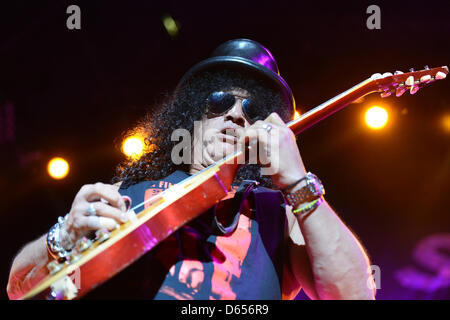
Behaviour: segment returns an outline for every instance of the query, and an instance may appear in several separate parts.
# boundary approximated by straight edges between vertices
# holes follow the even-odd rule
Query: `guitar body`
[[[178,184],[176,190],[167,191],[157,195],[150,200],[147,208],[138,214],[136,220],[125,223],[117,230],[111,232],[108,239],[103,241],[98,240],[88,249],[79,254],[78,259],[71,263],[64,263],[60,271],[45,278],[25,295],[19,299],[72,299],[79,298],[114,276],[119,272],[134,262],[181,227],[210,208],[226,195],[231,186],[238,167],[235,157],[228,161],[223,161],[215,166],[207,168],[198,174],[188,178]]]

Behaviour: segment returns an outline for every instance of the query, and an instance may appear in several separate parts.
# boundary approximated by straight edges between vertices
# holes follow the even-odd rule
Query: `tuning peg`
[[[410,89],[410,94],[412,95],[416,93],[419,89],[419,87],[417,86],[412,86]]]
[[[389,91],[385,91],[380,94],[381,98],[385,98],[390,96],[390,95],[393,93]]]
[[[447,75],[443,72],[440,71],[436,73],[435,79],[439,80],[444,79],[445,79]]]
[[[403,95],[406,90],[403,86],[402,88],[397,88],[396,91],[396,97],[399,97]]]
[[[432,78],[431,79],[431,75],[424,75],[426,76],[422,76],[420,79],[420,83],[425,83],[429,82]]]
[[[383,73],[382,77],[384,78],[390,76],[394,75],[393,74],[389,72],[385,72],[387,73]]]
[[[377,73],[373,74],[370,78],[373,80],[375,80],[383,78],[383,77],[380,73]]]
[[[403,74],[403,72],[401,71],[396,71],[395,70],[394,75]]]
[[[405,82],[406,85],[409,86],[413,86],[414,84],[414,78],[413,76],[409,76]]]

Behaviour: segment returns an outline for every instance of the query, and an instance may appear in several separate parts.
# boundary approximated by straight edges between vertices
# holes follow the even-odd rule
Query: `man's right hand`
[[[128,221],[128,215],[126,211],[126,204],[118,190],[118,185],[105,184],[98,182],[99,183],[83,185],[75,197],[71,209],[61,230],[61,245],[67,250],[71,250],[75,245],[77,240],[96,230],[106,228],[111,230],[117,227],[121,223]],[[91,205],[95,211],[95,215],[91,215],[88,210]]]

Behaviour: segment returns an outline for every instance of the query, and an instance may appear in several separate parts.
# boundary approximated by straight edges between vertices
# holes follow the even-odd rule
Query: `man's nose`
[[[242,127],[246,127],[246,120],[243,113],[241,101],[237,100],[233,106],[225,115],[225,121],[231,121],[236,124]]]

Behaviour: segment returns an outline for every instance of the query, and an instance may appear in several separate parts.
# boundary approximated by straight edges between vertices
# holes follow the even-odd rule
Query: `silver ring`
[[[96,209],[94,208],[94,204],[92,203],[90,203],[89,208],[87,210],[88,215],[91,216],[96,216]]]
[[[270,132],[273,128],[270,124],[264,123],[262,126],[263,130],[264,128],[269,134]]]

